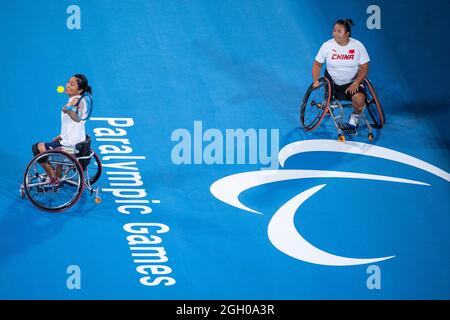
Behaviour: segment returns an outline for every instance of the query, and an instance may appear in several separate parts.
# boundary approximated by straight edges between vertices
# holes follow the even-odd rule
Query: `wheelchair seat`
[[[89,156],[90,152],[91,143],[91,139],[89,135],[86,135],[86,139],[82,142],[78,143],[75,147],[78,152],[77,151],[76,157],[79,158]],[[79,162],[84,172],[91,160],[91,158],[86,158],[88,159],[79,159]]]

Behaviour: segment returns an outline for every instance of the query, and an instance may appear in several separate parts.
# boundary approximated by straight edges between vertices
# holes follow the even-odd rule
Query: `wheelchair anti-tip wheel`
[[[21,198],[24,199],[25,199],[25,194],[24,185],[22,184],[21,183],[19,191],[20,195]]]
[[[319,86],[313,89],[313,84],[310,85],[303,99],[302,104],[300,108],[300,122],[302,126],[306,131],[310,131],[314,130],[318,126],[325,116],[327,112],[331,97],[331,84],[328,78],[323,77],[319,79]]]
[[[83,192],[84,184],[84,180],[83,171],[78,161],[71,155],[63,151],[55,150],[51,150],[42,153],[33,158],[26,168],[23,185],[25,193],[31,203],[40,209],[52,212],[57,212],[65,210],[69,208],[77,202]],[[53,171],[58,178],[55,182],[51,180],[46,172]]]
[[[371,126],[377,129],[381,129],[384,125],[386,120],[384,110],[377,96],[375,88],[369,79],[365,78],[364,81],[364,86],[366,89],[366,108],[373,123],[372,122]]]

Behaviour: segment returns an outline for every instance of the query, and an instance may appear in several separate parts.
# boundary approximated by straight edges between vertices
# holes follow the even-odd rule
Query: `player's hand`
[[[355,82],[351,84],[345,91],[346,94],[351,93],[349,94],[354,94],[358,89],[359,85]]]
[[[316,88],[320,86],[320,82],[318,81],[314,81],[313,84],[313,88]]]
[[[63,113],[68,113],[70,111],[74,111],[74,107],[71,105],[65,105],[62,110]]]

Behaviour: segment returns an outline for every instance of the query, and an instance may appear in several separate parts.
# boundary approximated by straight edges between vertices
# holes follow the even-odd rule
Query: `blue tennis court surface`
[[[5,1],[0,12],[0,64],[2,160],[0,203],[0,299],[450,299],[450,161],[450,97],[446,80],[450,70],[447,54],[450,50],[446,18],[450,8],[449,1],[377,1],[381,29],[367,28],[369,1],[234,1],[49,1]],[[103,173],[98,185],[102,202],[98,205],[87,191],[71,209],[57,214],[43,212],[18,196],[25,169],[32,157],[31,145],[39,141],[49,141],[60,133],[60,111],[68,97],[55,91],[75,73],[85,73],[92,87],[95,104],[93,114],[86,127],[96,153],[102,158]],[[375,140],[370,144],[365,127],[344,143],[337,142],[336,131],[329,117],[312,133],[301,130],[298,118],[300,102],[311,81],[311,65],[321,44],[330,38],[334,20],[349,17],[356,21],[352,36],[364,43],[371,59],[369,74],[386,112],[386,127],[375,131]]]

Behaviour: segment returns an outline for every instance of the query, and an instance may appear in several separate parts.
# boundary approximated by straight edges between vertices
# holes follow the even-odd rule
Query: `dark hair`
[[[351,36],[351,27],[355,25],[352,19],[348,18],[344,19],[340,19],[336,21],[334,25],[338,24],[343,25],[347,33],[348,32],[349,32],[349,36]]]
[[[88,81],[85,75],[81,74],[76,74],[72,77],[75,77],[77,81],[78,86],[82,91],[82,93],[88,92],[86,93],[92,94],[92,88],[88,85]]]

